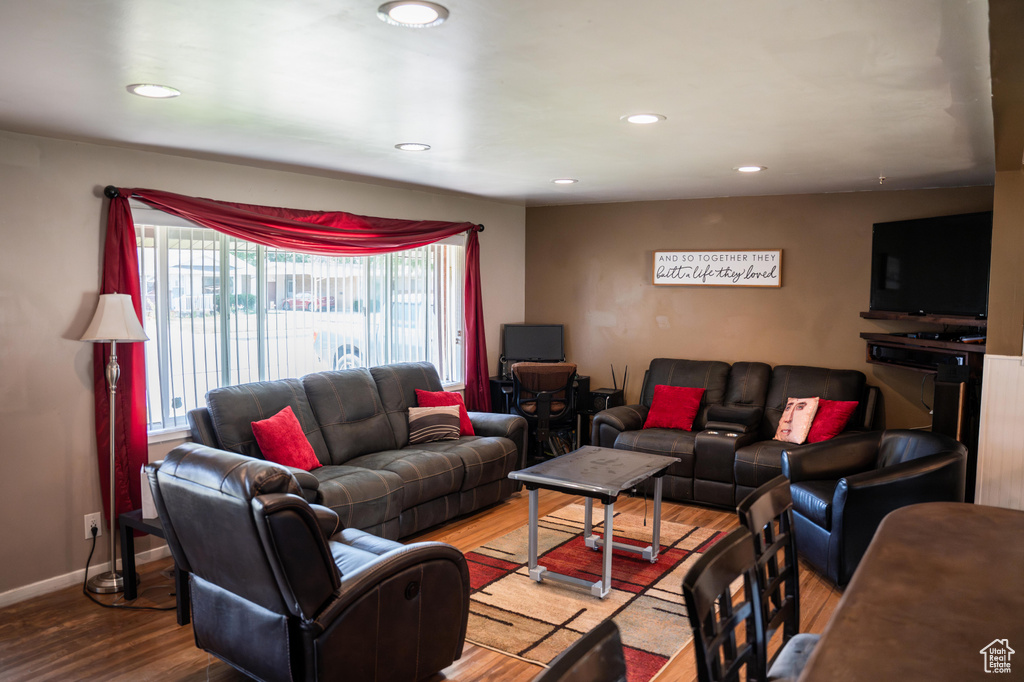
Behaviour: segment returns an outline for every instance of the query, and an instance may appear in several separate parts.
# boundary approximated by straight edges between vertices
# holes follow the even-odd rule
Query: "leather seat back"
[[[276,613],[310,617],[341,583],[326,541],[308,504],[300,496],[301,490],[293,477],[285,470],[271,463],[194,444],[185,444],[174,449],[164,460],[147,468],[157,510],[177,566],[206,583]]]
[[[343,464],[356,457],[371,453],[395,449],[396,443],[394,431],[382,404],[375,381],[369,370],[364,367],[345,370],[322,372],[308,375],[302,378],[302,383],[316,419],[320,426],[329,455],[329,463],[336,465]]]
[[[382,405],[392,428],[397,448],[404,448],[409,444],[408,421],[408,408],[418,406],[415,389],[433,392],[442,391],[443,389],[437,370],[431,362],[417,362],[386,365],[371,368],[370,372],[376,384]]]
[[[780,365],[773,368],[766,399],[764,416],[762,420],[760,436],[767,440],[773,439],[789,397],[804,398],[817,397],[828,400],[839,401],[857,401],[861,403],[847,424],[848,429],[855,425],[863,422],[863,402],[866,395],[866,377],[862,372],[854,370],[838,370],[819,367]]]
[[[329,463],[328,449],[300,379],[283,379],[273,381],[256,382],[218,388],[209,391],[206,396],[210,419],[222,449],[260,459],[265,459],[253,434],[251,423],[272,417],[286,407],[291,407],[320,463]]]
[[[966,447],[961,443],[943,434],[917,430],[888,430],[883,433],[880,440],[878,454],[878,469],[910,461],[923,457],[941,452],[961,453],[966,457]]]
[[[710,405],[721,404],[725,398],[730,369],[730,364],[719,361],[702,361],[679,359],[658,358],[651,361],[643,386],[640,401],[643,406],[650,407],[653,397],[655,385],[664,385],[680,387],[703,388],[705,392],[701,400],[701,407],[694,421],[692,430],[696,432],[702,430],[707,421],[707,410]]]

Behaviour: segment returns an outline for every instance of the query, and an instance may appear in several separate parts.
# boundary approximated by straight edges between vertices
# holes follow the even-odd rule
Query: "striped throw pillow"
[[[452,440],[460,437],[460,419],[458,406],[450,406],[424,407],[412,407],[408,409],[409,427],[409,444],[425,443],[443,440]]]

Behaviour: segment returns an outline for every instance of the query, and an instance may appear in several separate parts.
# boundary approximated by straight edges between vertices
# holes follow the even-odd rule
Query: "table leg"
[[[603,540],[604,548],[602,574],[602,581],[592,587],[592,594],[602,599],[606,597],[610,591],[611,585],[611,578],[612,556],[614,542],[613,531],[613,513],[614,503],[605,504],[604,535]]]
[[[598,548],[598,538],[593,535],[592,515],[593,499],[589,497],[585,497],[584,535],[583,536],[586,547],[593,549]]]
[[[137,599],[137,581],[134,546],[134,529],[119,523],[122,561],[122,583],[124,587],[124,600],[129,601]]]
[[[653,536],[652,549],[650,559],[650,563],[656,563],[660,549],[661,502],[662,496],[663,477],[655,477],[653,511]]]
[[[538,498],[539,492],[537,488],[528,489],[529,509],[528,538],[528,570],[530,578],[535,581],[540,582],[545,569],[538,566]]]

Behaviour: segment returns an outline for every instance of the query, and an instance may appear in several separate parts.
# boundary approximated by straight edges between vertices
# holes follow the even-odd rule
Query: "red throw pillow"
[[[265,458],[272,462],[309,471],[322,466],[317,458],[311,445],[303,432],[300,424],[291,407],[287,406],[275,415],[265,420],[251,422],[254,436]]]
[[[702,397],[705,392],[704,388],[679,387],[663,385],[655,385],[651,406],[643,428],[670,428],[690,431],[699,408]]]
[[[459,406],[460,428],[460,433],[462,436],[475,435],[469,416],[461,395],[454,392],[441,391],[433,392],[419,389],[415,389],[418,406],[423,407],[454,406]]]
[[[821,442],[832,438],[841,433],[858,405],[858,401],[836,401],[820,399],[818,409],[807,437],[807,443]]]

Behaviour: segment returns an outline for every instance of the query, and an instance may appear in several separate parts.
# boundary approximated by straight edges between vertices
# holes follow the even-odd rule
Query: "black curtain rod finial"
[[[485,226],[482,224],[478,224],[477,227],[478,228],[477,230],[478,232],[482,232],[485,230]]]
[[[111,199],[119,197],[119,192],[118,188],[112,185],[109,185],[104,188],[104,195]]]

